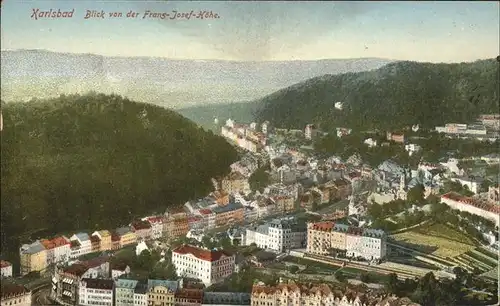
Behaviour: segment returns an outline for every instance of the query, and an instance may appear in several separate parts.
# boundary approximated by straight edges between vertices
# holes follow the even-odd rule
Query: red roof
[[[132,223],[131,226],[135,231],[140,230],[150,229],[151,228],[151,224],[149,222],[145,221],[136,221]]]
[[[162,223],[163,221],[163,217],[159,216],[153,216],[155,217],[151,217],[147,218],[147,221],[151,223],[151,224],[158,223]]]
[[[218,261],[223,255],[225,256],[229,256],[229,255],[222,251],[212,251],[192,246],[188,245],[183,245],[173,250],[174,253],[180,254],[182,255],[191,254],[197,258],[206,261],[215,262],[213,261]]]
[[[203,215],[208,215],[213,214],[213,213],[211,209],[203,209],[199,210],[199,213]]]
[[[45,239],[43,239],[40,241],[45,248],[46,249],[48,250],[66,245],[70,245],[70,241],[67,239],[63,237],[56,237],[51,240]]]
[[[335,224],[336,223],[330,222],[316,222],[318,223],[314,223],[312,227],[313,230],[326,231],[331,231],[333,228]]]
[[[8,267],[13,265],[10,263],[10,262],[2,260],[0,260],[0,267],[3,268]]]
[[[482,210],[495,213],[500,215],[500,206],[498,205],[493,204],[470,197],[466,197],[454,192],[450,192],[441,196],[443,198],[452,200],[466,205],[470,205]]]
[[[193,216],[194,217],[189,217],[188,220],[189,223],[196,222],[201,220],[201,217]]]

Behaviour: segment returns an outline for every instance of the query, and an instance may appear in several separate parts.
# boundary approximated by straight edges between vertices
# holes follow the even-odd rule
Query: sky
[[[1,50],[24,49],[42,49],[59,52],[88,53],[111,56],[148,56],[183,59],[212,59],[248,61],[289,60],[305,60],[376,57],[397,60],[410,60],[432,62],[460,62],[495,57],[500,54],[500,10],[498,2],[403,2],[336,2],[283,2],[163,1],[87,1],[81,0],[43,1],[3,0],[1,14]],[[172,19],[143,18],[146,10],[157,13],[188,12],[211,11],[219,15],[218,19]],[[45,18],[33,19],[33,9],[63,11],[74,10],[73,17],[55,19]],[[88,10],[104,11],[106,18],[84,18]],[[123,18],[108,18],[110,12],[123,12]],[[139,17],[129,18],[125,17],[129,11],[137,12]]]

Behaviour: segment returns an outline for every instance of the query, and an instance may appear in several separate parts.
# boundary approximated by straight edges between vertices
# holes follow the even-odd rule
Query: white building
[[[235,256],[227,254],[223,251],[208,250],[188,245],[184,245],[177,248],[172,251],[172,262],[176,267],[178,275],[197,279],[201,280],[206,286],[223,281],[233,273],[235,268]]]
[[[451,178],[451,181],[456,182],[462,185],[462,186],[466,186],[469,190],[475,194],[478,194],[481,185],[481,181],[478,179],[473,178],[469,177],[454,177],[456,178]]]
[[[89,235],[86,233],[77,233],[70,237],[71,244],[70,253],[70,258],[77,258],[80,256],[87,254],[91,252],[91,241]]]
[[[11,263],[7,261],[1,260],[0,263],[1,270],[0,275],[2,277],[11,277],[13,276],[12,269],[12,265]]]
[[[47,266],[55,263],[65,262],[69,260],[71,251],[71,243],[67,237],[61,236],[62,237],[57,237],[51,240],[43,239],[40,241],[47,251]]]
[[[152,232],[151,233],[151,239],[155,240],[161,238],[163,234],[163,218],[160,216],[155,216],[151,217],[147,217],[142,219],[144,221],[148,221],[151,225]]]
[[[129,266],[124,264],[118,264],[120,265],[115,264],[112,268],[111,271],[111,275],[112,279],[118,279],[120,276],[129,274],[130,272],[131,271]]]
[[[315,125],[313,124],[307,124],[305,128],[304,134],[306,139],[310,140],[315,137],[318,131]]]
[[[113,306],[114,294],[114,281],[109,279],[92,279],[86,278],[81,280],[79,288],[79,305],[92,305]]]
[[[141,241],[136,247],[135,252],[136,252],[136,256],[139,256],[143,251],[148,250],[149,252],[149,249],[145,241]]]
[[[409,156],[411,156],[415,153],[419,152],[422,149],[421,146],[414,144],[407,144],[406,146],[405,144],[405,149],[409,154]]]
[[[138,280],[124,279],[118,279],[115,283],[115,306],[134,306],[134,292],[138,283]]]
[[[376,147],[377,145],[377,141],[372,139],[373,138],[369,138],[365,140],[364,143],[365,144],[369,146],[367,147],[373,148],[371,147]]]
[[[300,225],[294,220],[276,219],[264,225],[250,228],[247,229],[243,239],[245,246],[254,243],[260,248],[273,251],[279,253],[284,252],[291,249],[302,248],[306,246],[307,229],[305,225]]]
[[[451,192],[441,196],[441,201],[449,206],[453,209],[456,209],[460,211],[465,211],[469,213],[474,214],[494,222],[496,226],[500,226],[500,205],[486,201],[476,198],[465,197],[460,195],[456,193]]]
[[[148,297],[147,292],[148,286],[147,282],[141,282],[143,281],[139,282],[138,282],[135,288],[134,293],[134,306],[148,306]],[[119,304],[115,305],[118,306],[118,305]]]

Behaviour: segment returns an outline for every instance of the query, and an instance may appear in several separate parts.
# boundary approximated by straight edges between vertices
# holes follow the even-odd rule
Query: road
[[[43,287],[33,291],[32,294],[32,305],[38,305],[36,306],[43,305],[56,305],[56,303],[50,300],[49,296],[51,291],[50,285],[51,284],[43,286]]]

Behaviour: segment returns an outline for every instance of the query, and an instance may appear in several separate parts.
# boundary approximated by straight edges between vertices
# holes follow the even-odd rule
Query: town
[[[426,139],[443,137],[456,141],[473,138],[487,143],[498,139],[500,115],[482,115],[474,125],[450,124],[425,132],[417,126],[405,131],[370,131],[362,134],[342,126],[329,133],[310,123],[301,130],[279,129],[270,122],[242,124],[229,119],[219,128],[221,135],[238,148],[241,159],[231,165],[231,172],[225,177],[213,178],[213,192],[202,198],[190,200],[174,209],[137,219],[116,229],[97,229],[92,232],[79,232],[40,239],[21,245],[19,276],[34,277],[39,283],[34,288],[50,283],[50,288],[37,291],[15,282],[2,292],[2,305],[58,304],[65,305],[255,305],[282,305],[281,299],[286,298],[289,303],[316,305],[418,305],[407,298],[399,298],[382,290],[395,281],[410,281],[431,276],[439,280],[454,279],[467,275],[474,277],[475,289],[468,289],[476,298],[493,300],[498,288],[498,231],[500,212],[498,176],[490,169],[498,169],[500,155],[493,153],[477,156],[446,155],[446,159],[426,160]],[[331,153],[337,146],[328,146],[328,138],[336,143],[359,141],[360,150]],[[377,158],[368,160],[365,155],[388,151],[404,152],[397,158],[389,158],[376,164]],[[17,279],[18,273],[7,260],[1,262],[1,277]]]

